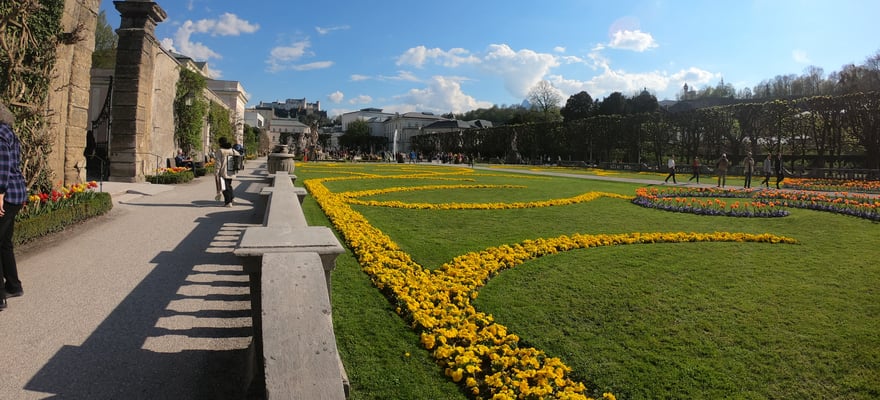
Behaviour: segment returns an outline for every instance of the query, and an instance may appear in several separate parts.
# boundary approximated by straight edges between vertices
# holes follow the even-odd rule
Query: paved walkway
[[[250,161],[240,175],[235,189],[238,201],[233,208],[224,208],[214,201],[214,182],[211,176],[198,178],[190,183],[175,186],[105,182],[102,189],[114,195],[114,208],[109,213],[17,250],[18,265],[25,292],[23,297],[8,299],[9,305],[0,315],[0,399],[238,399],[243,398],[245,351],[251,340],[248,282],[232,249],[245,227],[261,223],[262,217],[252,207],[264,185],[262,177],[254,174],[256,168],[265,166],[265,161]]]

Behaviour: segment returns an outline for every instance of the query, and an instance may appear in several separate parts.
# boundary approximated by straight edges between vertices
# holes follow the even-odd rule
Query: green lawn
[[[540,258],[497,275],[481,291],[474,304],[521,337],[523,342],[561,358],[595,395],[610,390],[620,399],[708,398],[773,398],[872,399],[880,397],[880,266],[877,262],[880,225],[851,217],[794,209],[789,217],[770,219],[697,216],[642,208],[620,199],[602,198],[590,202],[564,206],[507,210],[414,210],[382,207],[352,206],[426,268],[436,268],[453,257],[493,246],[575,233],[673,232],[677,231],[771,233],[796,238],[800,244],[711,243],[645,244],[576,250]],[[429,352],[421,348],[417,333],[410,329],[349,253],[340,257],[333,278],[334,322],[339,348],[352,385],[351,399],[464,399],[468,397],[434,363]],[[527,202],[570,197],[594,190],[632,195],[637,185],[584,179],[545,177],[481,170],[426,179],[364,179],[329,182],[325,185],[334,192],[408,186],[471,184],[521,185],[526,188],[424,190],[376,195],[369,199],[435,203]],[[297,164],[298,186],[306,179],[355,174],[402,175],[421,173],[447,174],[467,170],[434,165]],[[311,224],[329,224],[311,197],[303,204]]]

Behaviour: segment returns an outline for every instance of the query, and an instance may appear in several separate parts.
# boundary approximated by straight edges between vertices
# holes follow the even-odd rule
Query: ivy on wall
[[[174,103],[175,131],[175,139],[180,149],[187,153],[202,147],[202,134],[203,124],[209,108],[209,103],[204,99],[203,94],[207,86],[206,79],[198,73],[185,68],[181,68]]]
[[[210,124],[212,134],[215,141],[222,137],[226,137],[231,144],[235,142],[231,120],[231,116],[228,109],[217,103],[211,101],[208,119]]]
[[[53,111],[48,109],[49,88],[56,59],[57,45],[62,44],[72,44],[81,40],[82,25],[71,32],[62,32],[61,18],[64,7],[64,0],[3,0],[0,4],[0,98],[16,116],[15,132],[20,137],[22,153],[22,170],[28,187],[45,192],[52,188],[52,172],[48,168],[48,157],[52,150],[53,137],[48,127],[48,119]]]

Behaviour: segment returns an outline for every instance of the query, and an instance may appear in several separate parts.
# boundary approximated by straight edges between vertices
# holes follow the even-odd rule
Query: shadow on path
[[[251,207],[238,206],[231,208],[220,208],[196,219],[196,226],[173,250],[160,252],[149,262],[156,265],[102,322],[80,346],[64,345],[26,384],[25,389],[51,394],[53,399],[239,399],[245,398],[247,356],[252,334],[248,277],[232,251],[244,229],[261,221]],[[236,196],[252,204],[260,204],[257,181],[244,178],[237,184]],[[125,206],[164,207],[201,207],[215,203],[195,201],[191,203],[138,203]],[[109,275],[125,265],[107,265]],[[144,244],[112,243],[125,251],[125,246],[139,246]],[[89,287],[78,287],[74,291],[88,291]]]

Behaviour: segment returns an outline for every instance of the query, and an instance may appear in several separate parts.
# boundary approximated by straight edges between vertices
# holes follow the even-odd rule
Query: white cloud
[[[372,102],[373,100],[371,96],[365,95],[359,95],[354,98],[351,99],[347,102],[350,104],[368,104]]]
[[[801,49],[796,49],[792,51],[792,57],[795,62],[803,64],[809,64],[812,62],[809,57],[806,51],[800,50]]]
[[[472,64],[479,63],[480,59],[470,54],[467,50],[460,48],[452,48],[447,51],[437,48],[429,49],[424,46],[418,46],[407,50],[397,58],[397,65],[412,65],[421,69],[428,60],[432,60],[436,63],[445,67],[456,67],[463,64]]]
[[[657,93],[658,99],[673,98],[678,89],[686,83],[690,86],[695,87],[707,85],[721,77],[720,73],[715,73],[692,67],[671,74],[663,71],[656,71],[635,73],[607,68],[602,73],[587,80],[575,80],[567,79],[559,75],[552,75],[548,79],[552,84],[563,92],[565,98],[581,91],[587,91],[594,99],[600,99],[614,92],[620,92],[627,96],[631,96],[646,88],[651,91]]]
[[[554,47],[553,51],[559,53],[564,53],[566,52],[566,48],[562,46],[558,46]]]
[[[315,27],[316,31],[321,35],[325,35],[333,31],[342,30],[347,30],[351,28],[347,25],[341,25],[343,26],[321,27]]]
[[[678,86],[683,86],[684,83],[688,83],[692,87],[707,85],[721,78],[722,77],[720,73],[714,73],[694,67],[691,67],[687,69],[679,71],[671,75],[671,78],[674,84]]]
[[[344,94],[340,91],[338,90],[328,95],[328,99],[332,102],[338,104],[342,102],[344,98]]]
[[[494,44],[489,46],[488,52],[484,58],[482,64],[485,70],[498,75],[503,79],[505,87],[511,94],[518,98],[525,98],[529,89],[546,76],[550,69],[559,65],[558,59],[551,54],[541,53],[526,49],[515,51],[505,44]]]
[[[217,20],[202,20],[198,23],[204,23],[205,32],[209,33],[213,36],[238,36],[244,33],[255,33],[259,28],[259,24],[251,24],[250,22],[241,19],[234,14],[229,13],[225,13]]]
[[[193,28],[193,22],[188,20],[176,31],[173,39],[169,38],[164,38],[161,42],[165,48],[187,56],[195,60],[222,59],[221,55],[215,52],[200,42],[192,42],[191,37],[195,31]]]
[[[394,76],[381,76],[377,79],[384,80],[402,81],[417,82],[422,82],[419,78],[409,71],[400,70],[402,71],[398,71],[398,74]]]
[[[658,47],[658,45],[652,36],[648,33],[641,32],[640,30],[618,30],[613,33],[611,40],[608,45],[612,48],[630,50],[638,52],[643,52],[648,49]]]
[[[369,80],[370,78],[369,76],[358,74],[354,74],[350,76],[350,80],[355,82]]]
[[[461,90],[461,82],[465,79],[458,77],[433,76],[429,81],[427,87],[420,89],[412,89],[404,95],[395,97],[404,104],[387,106],[389,110],[397,109],[401,111],[427,111],[439,114],[451,112],[461,113],[479,108],[488,108],[492,106],[492,102],[478,101]]]
[[[220,79],[222,76],[222,71],[211,67],[210,64],[206,64],[205,69],[206,67],[206,75],[208,78],[215,79]]]
[[[310,70],[323,69],[331,67],[335,63],[332,61],[318,61],[320,62],[315,62],[303,64],[294,65],[289,68],[298,71],[305,71]]]
[[[165,49],[169,51],[176,52],[178,52],[175,47],[174,44],[174,40],[170,38],[164,38],[160,40],[160,45]]]
[[[280,46],[273,48],[270,52],[270,57],[266,62],[268,65],[268,70],[271,72],[277,72],[295,68],[294,62],[308,54],[307,50],[310,46],[310,41],[307,39],[294,43],[289,46]]]
[[[237,36],[243,33],[255,33],[259,28],[259,24],[252,24],[230,13],[225,13],[218,19],[203,19],[195,22],[188,20],[183,23],[174,34],[174,38],[165,38],[160,41],[165,48],[198,60],[221,59],[221,55],[200,42],[193,41],[192,36],[196,34],[208,34],[212,36]]]

